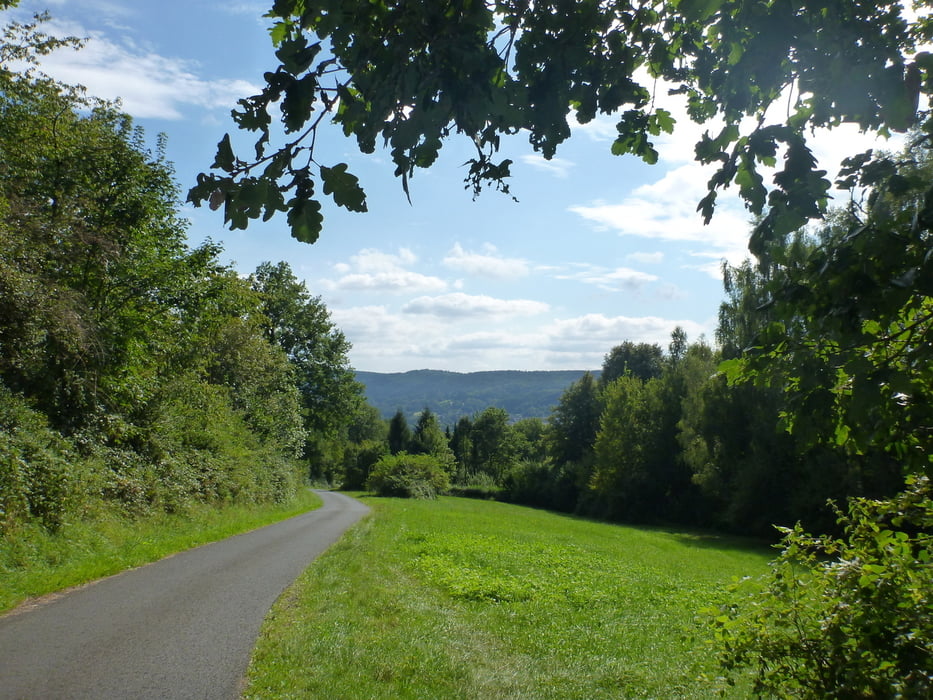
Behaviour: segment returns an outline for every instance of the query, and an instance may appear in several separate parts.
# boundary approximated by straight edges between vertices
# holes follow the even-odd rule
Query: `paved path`
[[[0,617],[0,698],[51,700],[62,698],[129,699],[157,698],[230,699],[238,697],[240,685],[263,618],[280,593],[318,556],[369,509],[343,494],[320,492],[325,504],[320,509],[267,527],[197,548],[81,588],[37,608]]]

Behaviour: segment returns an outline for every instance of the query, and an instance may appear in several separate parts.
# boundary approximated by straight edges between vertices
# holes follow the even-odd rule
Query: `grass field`
[[[321,499],[309,489],[303,489],[291,503],[272,506],[232,506],[222,509],[206,506],[193,506],[182,514],[168,515],[163,513],[137,518],[120,517],[111,513],[100,513],[96,518],[65,523],[61,534],[51,534],[37,526],[23,527],[0,538],[0,612],[8,610],[26,599],[80,584],[163,558],[167,555],[263,526],[320,507]]]
[[[278,602],[267,619],[250,668],[246,698],[561,698],[710,698],[717,688],[700,678],[717,674],[695,620],[698,610],[719,600],[721,587],[735,577],[762,573],[771,554],[766,547],[733,539],[608,525],[500,503],[449,498],[427,501],[363,498],[374,512],[303,574]],[[733,697],[748,695],[739,687]]]

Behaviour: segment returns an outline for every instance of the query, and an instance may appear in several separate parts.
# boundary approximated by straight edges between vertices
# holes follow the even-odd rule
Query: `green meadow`
[[[759,543],[709,535],[612,525],[495,502],[450,498],[427,501],[363,498],[374,511],[316,563],[284,594],[268,616],[250,667],[245,697],[253,698],[641,698],[708,698],[717,695],[716,668],[697,612],[722,600],[722,587],[734,578],[763,573],[772,553]],[[748,689],[727,688],[729,696],[744,697]]]

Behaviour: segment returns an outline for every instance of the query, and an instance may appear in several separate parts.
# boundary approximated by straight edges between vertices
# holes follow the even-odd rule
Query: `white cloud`
[[[529,270],[526,260],[515,258],[507,258],[499,256],[496,247],[488,243],[484,245],[482,253],[465,251],[458,241],[443,260],[445,266],[462,271],[475,276],[504,280],[512,280],[527,275]]]
[[[695,206],[705,194],[708,175],[701,166],[691,163],[671,170],[654,183],[640,186],[619,203],[612,204],[600,202],[570,207],[571,211],[602,228],[611,229],[623,236],[635,236],[657,240],[685,242],[701,248],[703,253],[738,264],[747,257],[747,239],[750,229],[749,216],[735,196],[728,193],[720,194],[716,212],[711,223],[705,226]]]
[[[578,351],[582,349],[598,349],[603,355],[616,345],[624,341],[657,343],[665,347],[673,330],[679,324],[687,333],[689,338],[695,339],[701,334],[710,332],[713,328],[688,320],[674,320],[651,316],[645,317],[630,317],[624,316],[608,317],[602,314],[589,314],[575,318],[556,320],[545,329],[548,337],[549,349],[557,351]]]
[[[411,301],[402,308],[403,312],[411,314],[423,314],[446,318],[457,318],[477,316],[487,317],[526,316],[547,312],[550,307],[545,303],[525,299],[510,300],[498,299],[484,295],[471,295],[458,292],[435,297],[422,296]]]
[[[235,15],[245,15],[253,17],[260,18],[269,10],[269,2],[266,0],[250,0],[238,2],[225,2],[217,3],[213,6],[219,11]]]
[[[663,262],[664,258],[664,254],[661,252],[654,252],[650,253],[644,252],[634,252],[626,255],[626,259],[644,264],[659,264]]]
[[[620,267],[613,269],[604,268],[593,265],[584,264],[576,266],[582,268],[579,272],[558,274],[554,276],[558,279],[573,280],[595,285],[607,291],[617,291],[621,289],[637,289],[648,283],[658,280],[658,276],[625,267]]]
[[[406,268],[417,262],[417,257],[409,249],[401,248],[397,254],[386,253],[375,249],[365,249],[350,258],[350,263],[338,263],[333,267],[340,277],[334,280],[326,279],[321,281],[322,286],[331,291],[365,291],[388,292],[437,292],[446,290],[448,286],[447,282],[437,277],[425,275]]]
[[[457,323],[428,314],[408,314],[395,311],[384,305],[372,305],[332,310],[332,317],[353,345],[350,355],[352,364],[359,369],[389,372],[426,368],[466,371],[525,368],[544,369],[597,369],[611,348],[625,340],[654,343],[667,347],[672,330],[679,324],[693,341],[703,334],[710,335],[715,327],[715,318],[704,323],[655,317],[609,317],[599,314],[552,320],[539,324],[517,324],[514,318],[485,317],[479,326],[461,318]]]
[[[598,114],[595,118],[585,124],[581,124],[577,122],[575,116],[567,117],[572,129],[575,134],[582,134],[597,142],[613,142],[618,135],[618,131],[616,125],[619,120],[619,115],[612,115]]]
[[[573,162],[565,159],[554,157],[549,160],[543,156],[538,154],[527,154],[519,157],[520,161],[534,168],[562,179],[568,177],[570,169],[575,165]]]
[[[258,92],[258,87],[246,81],[226,79],[209,80],[198,74],[199,64],[183,59],[163,56],[126,42],[118,44],[98,32],[90,33],[74,23],[54,22],[47,27],[48,33],[60,36],[71,35],[88,37],[85,47],[79,51],[61,49],[43,58],[41,64],[42,71],[63,83],[85,86],[91,95],[108,100],[119,100],[124,111],[137,118],[183,119],[185,108],[194,107],[205,109],[232,108],[238,99]]]

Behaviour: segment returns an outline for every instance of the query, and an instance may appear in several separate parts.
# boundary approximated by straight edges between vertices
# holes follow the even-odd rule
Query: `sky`
[[[192,246],[209,238],[223,245],[223,259],[245,276],[264,261],[287,261],[312,294],[321,298],[352,345],[349,362],[358,370],[384,372],[435,369],[452,371],[598,369],[609,350],[624,341],[657,343],[666,348],[673,328],[682,326],[691,341],[704,337],[712,344],[722,292],[721,261],[738,264],[746,257],[750,218],[735,195],[721,193],[715,219],[706,227],[695,210],[711,173],[693,161],[693,145],[703,130],[681,117],[673,135],[659,142],[660,161],[652,167],[633,157],[610,155],[616,120],[603,116],[582,127],[571,120],[573,135],[549,162],[533,152],[523,135],[503,140],[501,156],[513,159],[512,198],[490,190],[474,200],[463,181],[470,142],[449,140],[438,163],[410,180],[410,205],[386,153],[363,154],[335,128],[319,135],[315,159],[325,165],[347,162],[367,192],[368,213],[354,214],[325,203],[323,235],[312,246],[292,240],[283,215],[238,232],[225,229],[221,212],[184,206]],[[213,161],[217,142],[227,133],[246,148],[229,115],[237,100],[259,92],[263,73],[276,65],[264,15],[272,0],[21,0],[20,7],[0,14],[20,20],[45,9],[54,17],[46,32],[88,38],[82,51],[60,51],[44,60],[43,71],[63,82],[82,85],[99,98],[118,99],[154,145],[158,133],[167,135],[167,158],[173,163],[183,196]],[[845,127],[819,137],[816,149],[821,165],[836,163],[867,138]],[[682,106],[665,103],[677,117]]]

